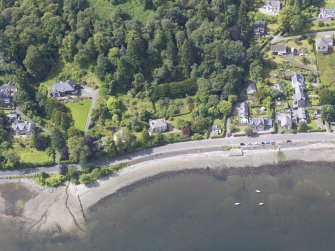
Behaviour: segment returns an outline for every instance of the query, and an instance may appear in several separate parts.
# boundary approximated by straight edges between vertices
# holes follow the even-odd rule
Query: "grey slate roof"
[[[13,96],[13,95],[17,90],[17,86],[16,88],[15,83],[11,82],[6,83],[8,84],[2,84],[4,85],[0,86],[0,94],[2,94],[2,96],[7,96],[5,97]]]
[[[255,83],[251,81],[247,81],[248,86],[247,87],[247,94],[252,94],[256,92],[257,90]]]
[[[295,100],[303,100],[305,97],[303,87],[299,85],[296,85],[295,88],[295,92],[294,97],[295,95]]]
[[[149,124],[152,129],[156,128],[160,128],[168,126],[167,125],[167,124],[164,118],[160,118],[162,119],[150,120],[149,119]]]
[[[239,113],[240,118],[248,118],[249,116],[249,107],[247,102],[243,102],[240,104],[240,108]]]
[[[307,117],[305,109],[301,107],[299,107],[297,111],[297,117],[301,120],[307,120]]]
[[[271,52],[277,52],[286,50],[286,45],[281,43],[279,44],[271,45],[270,48]]]
[[[273,8],[280,9],[280,4],[281,4],[280,0],[268,0],[265,2],[273,7]]]
[[[304,80],[304,76],[298,73],[293,73],[295,74],[292,74],[291,78],[292,86],[295,87],[297,85],[304,86],[305,84]]]
[[[61,82],[53,84],[52,88],[51,93],[55,94],[56,93],[61,93],[72,92],[76,90],[74,88],[75,82],[71,80],[66,80],[65,82]]]
[[[12,129],[13,129],[15,133],[19,134],[23,134],[28,135],[33,134],[35,129],[35,125],[29,122],[25,122],[15,121],[12,125]]]

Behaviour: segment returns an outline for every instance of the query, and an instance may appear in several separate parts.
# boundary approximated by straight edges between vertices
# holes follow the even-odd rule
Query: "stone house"
[[[286,131],[290,131],[292,128],[292,118],[291,113],[278,113],[276,119],[277,125],[281,128]]]
[[[257,91],[257,89],[255,83],[251,81],[248,81],[246,82],[247,86],[247,90],[246,88],[247,95],[254,95]]]
[[[335,20],[335,9],[327,8],[320,8],[320,12],[318,16],[318,19],[327,20]]]
[[[18,136],[29,136],[35,133],[35,125],[33,123],[27,122],[21,122],[20,120],[16,120],[13,124],[12,122],[12,129],[15,135]]]
[[[219,125],[213,125],[211,129],[211,136],[219,136],[222,132],[222,127]]]
[[[287,54],[287,48],[285,44],[281,43],[280,44],[270,45],[270,50],[273,54],[278,55],[283,55]]]
[[[51,96],[55,98],[60,97],[64,97],[68,95],[74,95],[78,93],[78,91],[76,88],[76,84],[74,81],[70,80],[66,80],[65,82],[54,83],[51,90]]]
[[[271,129],[273,124],[272,119],[264,118],[250,118],[249,121],[249,126],[255,131],[262,131]]]
[[[14,82],[9,82],[5,84],[4,83],[1,87],[0,85],[0,105],[7,106],[9,106],[13,104],[13,98],[15,93],[17,92],[17,88]]]
[[[161,133],[167,131],[168,126],[166,120],[163,118],[159,118],[161,119],[149,120],[150,131],[154,133],[158,133],[159,132]]]
[[[303,107],[299,107],[297,111],[297,116],[298,122],[303,122],[307,123],[308,121],[307,113],[306,112],[304,108]]]
[[[238,113],[239,117],[239,123],[243,124],[247,124],[249,121],[249,106],[247,102],[242,102],[240,105]]]
[[[323,37],[319,38],[316,38],[315,40],[315,44],[317,52],[322,54],[323,53],[327,53],[332,50],[333,42],[333,38],[331,37]]]
[[[279,0],[266,0],[266,4],[263,7],[266,11],[270,12],[275,13],[279,12],[281,8],[281,1]]]
[[[256,21],[255,21],[253,25],[254,35],[257,36],[265,36],[266,34],[266,22],[262,20],[258,20]]]

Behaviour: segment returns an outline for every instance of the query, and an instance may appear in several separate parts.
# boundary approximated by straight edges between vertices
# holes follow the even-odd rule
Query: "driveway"
[[[301,38],[303,36],[311,36],[315,35],[318,36],[335,35],[335,30],[331,31],[328,31],[312,32],[307,33],[299,35],[294,36],[290,36],[286,37],[282,36],[280,33],[273,37],[273,38],[270,42],[270,44],[273,44],[277,42],[289,40],[297,38]]]
[[[81,96],[84,97],[90,97],[92,100],[91,106],[88,113],[85,129],[85,131],[89,130],[89,128],[91,124],[91,117],[92,111],[96,104],[97,99],[99,94],[99,89],[96,89],[96,90],[90,87],[82,85],[83,89],[81,91]]]

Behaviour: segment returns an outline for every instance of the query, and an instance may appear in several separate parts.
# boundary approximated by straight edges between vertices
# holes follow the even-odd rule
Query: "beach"
[[[262,167],[275,168],[284,166],[291,162],[297,161],[312,162],[335,162],[335,145],[330,143],[316,143],[312,144],[281,147],[277,146],[259,147],[237,151],[239,156],[234,156],[237,150],[203,152],[158,158],[141,162],[137,160],[117,173],[88,185],[76,185],[68,183],[56,189],[38,187],[33,181],[26,179],[3,180],[2,183],[14,183],[22,185],[32,193],[31,197],[24,202],[19,215],[11,215],[3,205],[7,205],[5,196],[1,194],[0,199],[3,208],[0,208],[0,217],[12,223],[19,223],[23,225],[22,232],[26,234],[46,234],[55,238],[64,235],[72,235],[76,237],[85,237],[85,218],[90,212],[91,208],[105,198],[123,191],[130,190],[139,185],[168,175],[191,172],[209,172],[216,176],[223,176],[233,174],[241,175],[252,172],[262,171]]]
[[[291,147],[275,147],[267,149],[247,150],[243,150],[243,156],[231,156],[230,151],[218,151],[188,154],[184,155],[157,159],[135,164],[125,168],[116,174],[107,178],[98,181],[90,185],[70,185],[69,188],[74,197],[80,198],[81,204],[86,213],[90,208],[104,198],[134,185],[148,181],[152,178],[156,178],[167,174],[191,171],[211,171],[220,174],[220,170],[231,169],[239,169],[240,173],[247,167],[255,169],[264,166],[271,166],[294,161],[317,162],[335,162],[335,145],[328,143],[317,143],[307,145]]]

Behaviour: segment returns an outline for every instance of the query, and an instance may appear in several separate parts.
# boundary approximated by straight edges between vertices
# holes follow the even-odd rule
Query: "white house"
[[[238,114],[240,119],[239,122],[242,124],[247,124],[249,121],[249,107],[247,102],[242,102],[240,105]]]
[[[263,6],[263,10],[264,9],[269,12],[275,13],[279,12],[281,8],[281,4],[280,0],[266,0],[266,4]]]
[[[159,118],[161,119],[149,120],[150,131],[154,133],[155,133],[162,132],[160,133],[167,131],[167,124],[165,119],[163,118]]]

